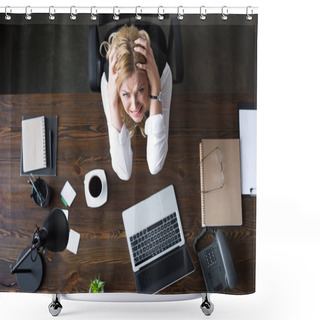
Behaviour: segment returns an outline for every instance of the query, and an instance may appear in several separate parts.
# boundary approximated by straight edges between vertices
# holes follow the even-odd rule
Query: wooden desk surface
[[[45,261],[45,270],[43,280],[38,292],[51,293],[88,293],[90,279],[100,274],[105,283],[105,292],[136,292],[135,284],[122,219],[122,211],[169,185],[174,185],[188,249],[197,270],[160,293],[183,293],[206,292],[197,257],[192,248],[194,240],[201,230],[200,203],[199,143],[202,138],[238,138],[238,101],[254,101],[252,96],[236,95],[190,94],[173,94],[172,99],[170,122],[169,149],[165,164],[161,172],[153,177],[149,172],[145,155],[146,140],[137,134],[132,140],[133,160],[133,172],[129,181],[121,181],[112,170],[106,121],[99,93],[85,94],[44,94],[0,96],[0,291],[21,291],[17,285],[10,287],[4,286],[16,281],[16,276],[10,274],[9,265],[14,264],[21,251],[30,245],[36,224],[41,226],[44,219],[51,210],[56,207],[65,208],[60,199],[60,192],[67,179],[78,193],[69,211],[69,227],[82,235],[77,256],[66,250],[60,253],[48,252],[42,255]],[[44,209],[36,206],[30,197],[31,189],[26,177],[20,176],[21,128],[21,119],[23,115],[58,115],[58,140],[57,177],[44,177],[53,190],[53,198],[48,208]],[[256,197],[242,196],[243,226],[222,228],[228,238],[239,281],[236,288],[227,292],[239,294],[255,292],[255,240],[256,218]],[[100,208],[92,209],[86,206],[83,181],[86,173],[97,168],[105,169],[109,191],[107,203]]]

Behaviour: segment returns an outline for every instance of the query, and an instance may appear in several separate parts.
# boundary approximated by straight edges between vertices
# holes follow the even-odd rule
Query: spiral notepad
[[[241,190],[240,167],[240,154],[239,139],[202,139],[200,145],[200,172],[201,194],[201,210],[202,226],[221,226],[242,225],[242,211]],[[218,149],[220,154],[214,151]]]
[[[28,172],[39,169],[47,167],[46,153],[45,116],[33,118],[30,119],[22,120],[22,133],[23,171]]]

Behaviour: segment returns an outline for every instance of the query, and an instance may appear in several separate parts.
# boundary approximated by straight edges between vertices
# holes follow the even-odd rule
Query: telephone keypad
[[[208,268],[210,269],[216,265],[216,258],[215,254],[214,249],[215,248],[211,247],[207,249],[204,253],[206,259],[207,265]]]

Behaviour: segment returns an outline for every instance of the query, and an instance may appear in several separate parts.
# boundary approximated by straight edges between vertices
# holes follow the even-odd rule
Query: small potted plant
[[[92,293],[103,293],[104,291],[104,286],[105,282],[100,280],[100,274],[98,277],[93,280],[90,280],[90,285],[89,292]]]

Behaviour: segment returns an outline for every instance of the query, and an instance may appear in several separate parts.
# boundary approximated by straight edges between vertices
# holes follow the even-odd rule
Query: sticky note
[[[62,211],[63,211],[65,215],[67,220],[68,220],[68,215],[69,211],[65,209],[62,209]]]
[[[61,192],[61,199],[62,201],[65,205],[70,207],[76,195],[76,193],[74,189],[72,188],[71,184],[67,181],[64,186]]]
[[[80,240],[80,234],[77,232],[71,229],[70,228],[69,234],[69,238],[67,246],[67,250],[75,254],[77,254],[79,244]]]

